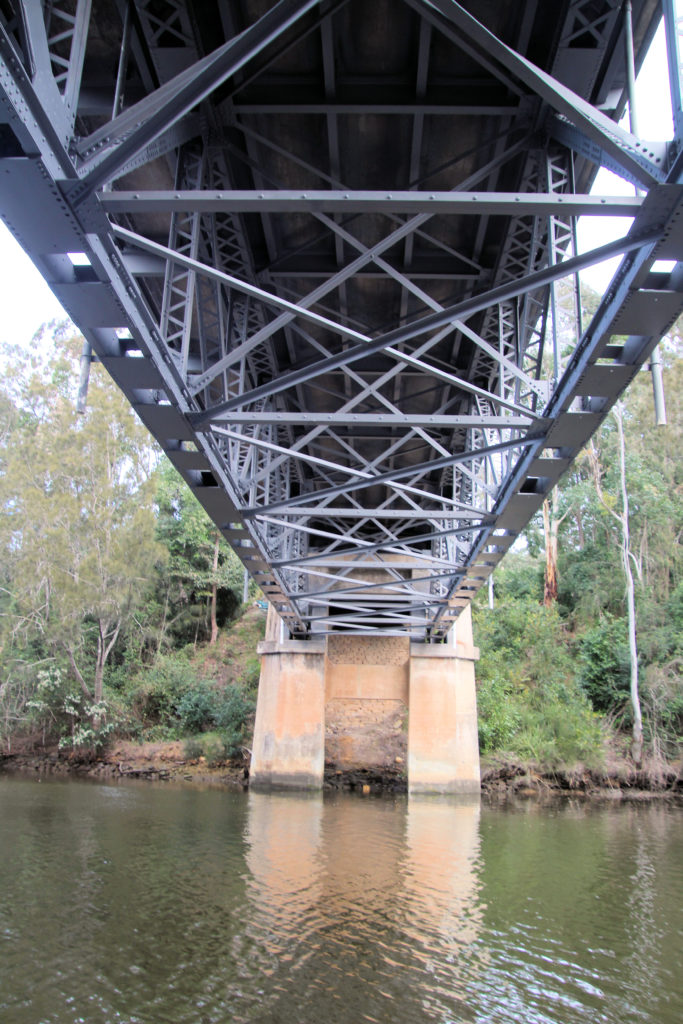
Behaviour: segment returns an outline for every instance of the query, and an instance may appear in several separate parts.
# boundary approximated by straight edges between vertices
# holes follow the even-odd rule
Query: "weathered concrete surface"
[[[324,764],[324,644],[291,641],[279,644],[267,641],[258,646],[262,657],[250,775],[250,788],[269,788],[318,789],[322,787]]]
[[[259,646],[262,662],[252,756],[250,785],[256,789],[275,788],[314,789],[322,787],[325,760],[331,761],[342,770],[407,764],[410,792],[457,793],[478,792],[480,785],[474,667],[478,653],[472,645],[470,609],[461,614],[456,635],[449,644],[428,645],[410,644],[408,638],[332,636],[318,641],[285,641],[275,616],[269,616],[266,640]],[[406,734],[406,708],[409,722]]]
[[[405,764],[407,753],[407,728],[409,642],[407,637],[360,637],[339,635],[328,637],[325,670],[326,705],[325,710],[325,761],[344,771],[360,768],[378,768]]]
[[[327,766],[347,772],[364,768],[382,769],[397,767],[404,772],[407,759],[407,704],[401,700],[365,699],[340,699],[326,702],[325,711],[325,761]]]
[[[472,642],[471,614],[468,607],[457,620],[454,643],[430,646],[411,644],[409,697],[408,769],[409,793],[474,793],[480,791],[480,775],[474,666],[478,653]]]

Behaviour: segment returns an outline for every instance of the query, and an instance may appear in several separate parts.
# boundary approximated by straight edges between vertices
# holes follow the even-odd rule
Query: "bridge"
[[[0,0],[0,213],[85,337],[83,385],[91,357],[105,366],[270,601],[252,770],[256,784],[320,785],[327,706],[352,699],[410,703],[408,767],[412,789],[468,789],[478,783],[470,601],[683,308],[683,120],[679,26],[673,0],[529,0],[523,3],[440,0],[134,0]],[[639,65],[662,18],[666,29],[674,139],[644,142],[631,111],[630,131],[620,125]],[[583,315],[579,272],[615,254],[623,259],[594,316]],[[632,217],[632,225],[617,241],[580,253],[576,225],[580,216]],[[629,197],[588,194],[600,166],[634,185]]]

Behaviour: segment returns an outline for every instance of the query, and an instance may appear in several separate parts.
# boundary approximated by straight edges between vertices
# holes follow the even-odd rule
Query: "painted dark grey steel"
[[[634,59],[637,69],[662,13],[666,24],[675,132],[674,142],[646,142],[618,127],[629,91],[623,19],[618,0],[486,5],[442,0],[280,0],[263,14],[256,0],[197,5],[185,0],[54,0],[48,5],[18,0],[0,9],[0,212],[117,383],[296,637],[338,630],[441,640],[683,308],[683,125],[679,26],[672,1],[632,0]],[[581,325],[578,273],[615,253],[622,263],[588,328]],[[627,235],[588,254],[576,252],[576,219],[584,215],[633,217]],[[637,184],[641,192],[625,198],[587,195],[600,164]],[[89,265],[75,269],[67,253],[83,253]],[[656,260],[676,260],[676,269],[661,272]]]

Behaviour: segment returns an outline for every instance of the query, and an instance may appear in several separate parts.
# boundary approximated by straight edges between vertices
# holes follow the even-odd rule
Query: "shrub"
[[[476,640],[482,652],[477,672],[480,746],[482,753],[505,752],[552,767],[582,762],[597,765],[602,759],[602,730],[586,696],[578,685],[568,635],[555,607],[546,608],[533,600],[518,598],[500,601],[494,610],[478,607],[475,614]]]
[[[498,677],[482,680],[478,688],[477,699],[479,742],[481,754],[509,750],[513,743],[513,739],[519,726],[520,716],[516,703],[512,686]]]
[[[196,736],[186,738],[184,745],[184,757],[189,760],[194,760],[202,756],[203,750],[202,741],[202,737]]]
[[[184,692],[175,705],[175,712],[181,732],[192,733],[201,732],[211,724],[215,719],[217,703],[217,694],[204,683],[200,684]]]
[[[212,767],[226,760],[230,755],[226,741],[224,736],[218,733],[212,732],[204,735],[202,744],[203,752],[209,766]]]
[[[644,714],[644,728],[654,757],[668,756],[674,758],[680,756],[683,738],[683,686],[681,682],[683,663],[682,659],[673,659],[662,666],[648,666],[641,694]]]
[[[248,698],[241,689],[235,686],[229,686],[219,693],[213,721],[217,728],[224,730],[234,729],[241,730],[254,710],[253,701]]]
[[[174,738],[178,733],[180,724],[177,709],[179,703],[187,691],[198,685],[195,674],[186,657],[181,654],[158,657],[154,665],[134,677],[127,685],[126,696],[131,709],[140,722],[146,735],[151,736],[153,730],[155,739]]]
[[[582,688],[589,698],[593,707],[597,710],[604,711],[620,710],[629,699],[629,655],[625,620],[606,615],[582,634],[578,643],[579,681]]]
[[[194,760],[202,756],[206,759],[208,766],[213,767],[229,758],[236,757],[241,751],[241,734],[229,730],[208,732],[186,739],[184,746],[185,757],[189,760]]]
[[[43,742],[50,738],[58,740],[59,748],[99,754],[115,732],[119,732],[126,727],[124,710],[115,701],[107,699],[95,702],[86,697],[81,690],[75,689],[66,676],[55,664],[38,671],[34,695],[25,705],[30,715],[29,721],[41,730]]]
[[[251,690],[257,690],[260,677],[261,662],[259,655],[254,655],[246,658],[244,666],[244,681],[246,686]]]

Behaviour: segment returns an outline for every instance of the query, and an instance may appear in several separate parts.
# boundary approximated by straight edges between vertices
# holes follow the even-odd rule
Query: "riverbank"
[[[242,789],[249,787],[249,752],[242,757],[211,764],[204,757],[186,758],[183,741],[136,743],[123,740],[98,757],[87,757],[61,752],[55,747],[42,750],[19,750],[12,754],[0,756],[0,772],[53,776],[73,775],[98,779],[144,779],[174,783],[207,783]],[[510,797],[578,796],[595,799],[624,799],[683,798],[683,774],[681,766],[663,763],[647,764],[639,771],[625,760],[612,762],[606,769],[597,770],[579,766],[569,769],[552,769],[500,759],[482,759],[481,794],[498,799]],[[324,789],[372,794],[407,792],[406,773],[399,767],[340,769],[337,765],[329,763],[325,765]]]
[[[171,782],[210,782],[244,789],[248,783],[248,759],[239,758],[210,765],[205,757],[189,759],[184,754],[184,741],[135,743],[123,740],[98,756],[84,756],[60,751],[55,747],[39,751],[18,751],[12,754],[0,756],[0,772],[60,776],[76,776],[106,779],[132,778]]]
[[[594,769],[579,765],[572,768],[547,768],[497,759],[482,760],[481,792],[493,798],[522,797],[542,797],[546,795],[580,796],[595,799],[613,799],[642,800],[658,798],[683,799],[683,774],[680,766],[663,762],[645,763],[640,770],[627,760],[615,760],[603,769]]]

